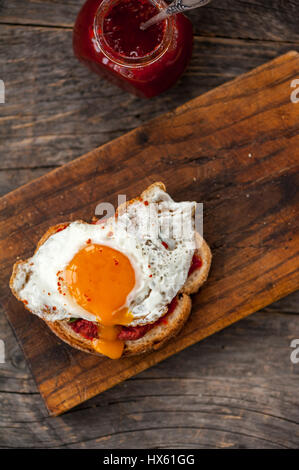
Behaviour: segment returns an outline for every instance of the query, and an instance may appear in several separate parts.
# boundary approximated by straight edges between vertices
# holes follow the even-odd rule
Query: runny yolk
[[[121,326],[109,326],[101,325],[99,328],[99,339],[93,339],[92,342],[93,346],[96,351],[109,357],[112,359],[116,359],[121,357],[124,347],[124,341],[118,339],[118,335],[121,330]]]
[[[101,354],[107,356],[112,359],[117,359],[121,357],[123,352],[124,346],[124,341],[119,340],[109,341],[104,339],[98,338],[100,339],[93,339],[92,342],[94,349]]]
[[[65,280],[69,293],[76,302],[80,306],[97,317],[100,324],[99,331],[99,339],[93,340],[93,346],[99,352],[112,358],[116,358],[120,357],[123,351],[124,343],[117,338],[119,331],[118,325],[127,325],[131,322],[133,317],[126,307],[127,296],[131,292],[135,285],[135,273],[130,261],[124,254],[108,246],[96,244],[90,244],[77,252],[67,267],[65,273]]]

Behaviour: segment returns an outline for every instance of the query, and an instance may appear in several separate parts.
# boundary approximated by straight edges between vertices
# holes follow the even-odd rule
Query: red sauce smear
[[[191,274],[202,266],[202,259],[196,254],[194,254],[192,260],[190,268],[188,274],[189,277]]]
[[[124,341],[133,340],[137,340],[141,338],[149,331],[156,326],[162,323],[167,324],[167,319],[166,317],[174,311],[177,305],[178,300],[176,296],[169,305],[167,313],[163,317],[159,318],[156,322],[151,324],[132,327],[127,327],[123,326],[121,331],[118,336],[119,339]]]
[[[67,225],[65,225],[57,229],[55,233],[57,233],[61,231],[62,231],[67,228]]]
[[[125,341],[130,340],[135,340],[139,339],[144,336],[147,332],[153,328],[154,324],[149,324],[147,325],[141,325],[133,327],[122,327],[122,329],[118,336],[118,339]]]
[[[140,25],[155,15],[159,11],[157,7],[153,5],[147,0],[123,0],[110,8],[105,18],[103,29],[106,41],[112,49],[121,55],[128,57],[142,57],[154,50],[162,41],[165,25],[164,21],[152,26],[143,32],[140,28]]]
[[[91,340],[94,338],[98,338],[98,326],[94,323],[90,321],[88,321],[84,319],[78,319],[78,320],[71,322],[69,322],[70,327],[77,333],[84,337],[86,339]]]

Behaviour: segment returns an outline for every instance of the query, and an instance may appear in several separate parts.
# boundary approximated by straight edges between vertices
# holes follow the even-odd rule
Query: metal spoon
[[[140,30],[144,30],[153,25],[167,18],[168,17],[178,13],[197,8],[208,4],[212,0],[174,0],[170,5],[153,17],[144,23],[140,24]]]

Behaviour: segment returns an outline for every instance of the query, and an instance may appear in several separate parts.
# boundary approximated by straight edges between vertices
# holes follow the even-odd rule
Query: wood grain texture
[[[23,178],[25,169],[42,170],[46,171],[68,162],[92,149],[101,145],[146,122],[152,118],[170,110],[201,94],[290,50],[290,45],[286,42],[277,44],[259,41],[246,42],[237,40],[195,37],[193,58],[189,67],[178,84],[166,93],[152,100],[142,100],[130,95],[92,74],[76,60],[71,51],[72,32],[58,29],[1,26],[0,50],[6,51],[6,44],[10,44],[9,60],[5,54],[0,55],[0,65],[1,75],[6,84],[6,105],[0,108],[0,137],[2,154],[0,168],[9,181],[19,168]],[[32,45],[36,46],[32,55]]]
[[[290,362],[291,340],[299,336],[299,299],[298,292],[284,299],[288,304],[295,307],[293,314],[281,313],[277,302],[270,311],[253,315],[191,347],[75,408],[61,417],[49,417],[21,352],[4,316],[0,316],[0,332],[6,337],[7,361],[5,365],[0,365],[0,448],[95,448],[100,449],[133,448],[298,448],[299,434],[298,366]]]
[[[296,0],[262,0],[223,0],[215,1],[199,10],[187,13],[192,20],[197,35],[252,39],[265,39],[273,41],[286,41],[299,43],[299,36],[297,20],[298,12],[298,4]],[[6,23],[30,25],[40,25],[64,28],[72,28],[76,16],[84,0],[64,0],[63,2],[55,0],[44,0],[40,1],[32,0],[0,0],[0,22]]]
[[[290,53],[231,83],[223,86],[142,127],[114,141],[18,190],[2,199],[2,220],[0,224],[2,250],[1,296],[26,353],[40,389],[51,412],[57,414],[153,364],[298,288],[297,262],[295,256],[298,249],[298,236],[294,222],[296,206],[295,190],[298,173],[298,113],[295,105],[290,102],[290,82],[299,71],[299,61],[297,53]],[[38,319],[28,315],[16,300],[8,295],[6,285],[12,262],[18,254],[23,258],[31,253],[38,238],[48,226],[60,220],[91,217],[96,203],[102,199],[114,202],[118,193],[125,193],[129,198],[139,193],[148,183],[161,178],[165,181],[171,194],[177,199],[193,199],[205,202],[205,234],[214,251],[214,262],[211,279],[200,295],[194,298],[193,316],[181,335],[162,350],[148,356],[142,360],[134,358],[118,361],[94,358],[72,350],[64,344],[59,343]]]
[[[299,421],[297,396],[298,366],[290,364],[289,356],[291,339],[299,338],[299,296],[293,294],[268,307],[263,311],[230,327],[106,392],[59,418],[49,418],[20,349],[2,311],[0,311],[0,337],[6,340],[6,364],[0,364],[0,447],[91,447],[95,448],[174,447],[229,447],[274,448],[293,440]],[[212,2],[213,9],[203,9],[192,14],[196,36],[192,62],[186,73],[174,89],[152,101],[138,101],[115,89],[119,103],[125,103],[127,118],[122,107],[121,127],[117,118],[118,109],[107,112],[113,97],[113,89],[91,75],[74,60],[70,51],[70,28],[82,0],[48,1],[0,0],[0,72],[4,72],[9,98],[4,107],[0,105],[0,195],[4,194],[95,147],[147,121],[150,117],[172,109],[190,99],[293,48],[298,50],[297,15],[299,0],[228,1]],[[172,423],[169,428],[156,431],[155,420],[160,404],[167,403],[169,392],[163,388],[169,376],[175,384],[175,393],[171,394],[172,410],[164,406],[163,421]],[[191,391],[198,376],[202,379],[195,392],[199,396],[203,392],[210,398],[202,414],[197,411],[204,403],[195,407]],[[69,117],[61,118],[61,108],[66,107],[72,98],[78,103]],[[252,406],[249,412],[252,431],[249,436],[248,414],[242,410],[248,402]],[[226,383],[226,398],[219,397],[222,383]],[[189,431],[181,427],[184,420],[193,425]],[[37,82],[44,99],[42,103],[35,89]],[[226,408],[224,414],[210,397],[217,397],[217,404]],[[63,152],[59,152],[64,138],[68,140]],[[57,40],[52,39],[56,32],[53,25],[60,29]],[[45,75],[50,86],[41,85]],[[177,414],[172,411],[183,406],[184,410]],[[56,48],[59,52],[61,61],[56,60]],[[39,46],[42,37],[44,56]],[[232,19],[231,6],[237,10]],[[138,404],[132,414],[134,399]],[[40,119],[49,118],[44,126]],[[145,392],[138,395],[141,386]],[[142,411],[134,420],[137,410]],[[73,77],[76,83],[70,88]],[[54,152],[47,152],[51,145]],[[3,26],[6,20],[11,26]],[[22,74],[18,75],[18,63]],[[131,393],[127,398],[128,385]],[[20,23],[28,25],[21,29]]]

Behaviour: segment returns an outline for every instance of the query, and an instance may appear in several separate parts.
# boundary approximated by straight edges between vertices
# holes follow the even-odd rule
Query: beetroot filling
[[[154,325],[155,324],[149,324],[147,325],[143,325],[132,327],[125,327],[123,326],[121,331],[118,336],[118,339],[125,341],[130,340],[135,340],[139,339],[145,335],[149,330],[151,330]]]
[[[151,324],[143,325],[132,327],[127,327],[123,326],[121,331],[118,336],[118,338],[125,341],[130,340],[135,340],[139,339],[145,335],[149,331],[154,327],[162,323],[167,323],[167,319],[166,317],[174,311],[176,307],[178,302],[177,297],[175,297],[169,305],[167,313],[162,317],[155,322]]]
[[[196,254],[194,254],[192,260],[190,268],[188,274],[189,277],[191,274],[202,266],[202,259]]]
[[[94,323],[90,321],[88,321],[84,319],[78,319],[78,320],[71,322],[69,322],[69,324],[74,331],[82,336],[86,339],[91,340],[95,338],[98,338],[98,326]]]

